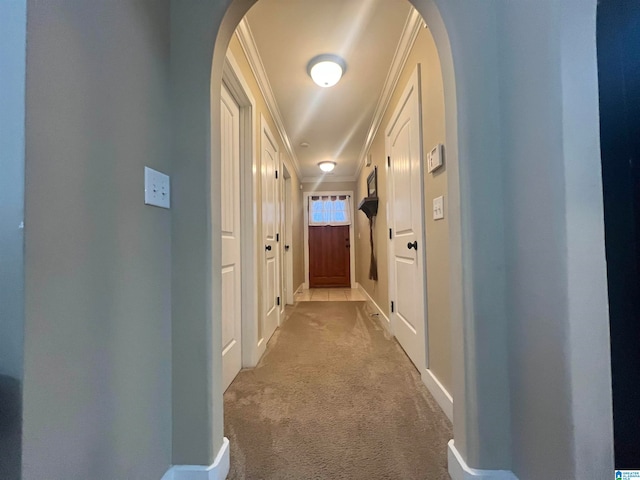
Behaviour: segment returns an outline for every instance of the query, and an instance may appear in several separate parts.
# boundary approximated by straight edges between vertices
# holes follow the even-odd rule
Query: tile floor
[[[366,301],[366,299],[361,292],[356,289],[346,288],[311,288],[313,289],[303,290],[295,295],[295,301],[299,302],[308,301]]]

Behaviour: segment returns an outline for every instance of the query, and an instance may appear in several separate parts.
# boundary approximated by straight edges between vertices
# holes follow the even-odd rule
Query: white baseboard
[[[450,421],[453,422],[453,401],[452,397],[446,389],[432,372],[430,369],[424,369],[421,374],[422,381]]]
[[[503,470],[482,470],[470,468],[455,447],[453,439],[448,442],[448,471],[452,480],[519,480],[511,471]]]
[[[212,466],[186,465],[174,465],[164,475],[161,480],[225,480],[229,472],[230,467],[229,440],[224,436],[223,444],[218,453]]]
[[[381,322],[388,331],[391,332],[390,321],[386,314],[383,311],[364,288],[358,283],[356,283],[358,289],[367,299],[367,300],[372,306],[382,321]]]
[[[295,300],[295,295],[302,292],[303,291],[305,287],[305,283],[304,282],[299,285],[299,286],[294,292],[294,298]]]

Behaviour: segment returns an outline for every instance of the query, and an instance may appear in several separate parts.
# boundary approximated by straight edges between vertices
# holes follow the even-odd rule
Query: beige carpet
[[[228,479],[368,479],[447,479],[446,443],[452,436],[451,425],[421,382],[419,375],[395,340],[388,337],[382,327],[367,314],[364,302],[306,302],[297,304],[284,324],[274,335],[260,364],[254,369],[241,372],[224,395],[225,433],[231,443],[231,468]]]

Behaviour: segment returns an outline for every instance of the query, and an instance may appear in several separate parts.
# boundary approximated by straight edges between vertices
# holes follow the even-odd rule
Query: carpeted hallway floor
[[[400,347],[366,311],[364,302],[301,302],[296,305],[287,320],[274,335],[261,362],[255,369],[242,371],[224,395],[225,433],[231,444],[231,469],[228,479],[293,479],[300,480],[323,479],[426,479],[431,480],[448,479],[446,445],[452,435],[451,424],[423,385],[418,373]]]

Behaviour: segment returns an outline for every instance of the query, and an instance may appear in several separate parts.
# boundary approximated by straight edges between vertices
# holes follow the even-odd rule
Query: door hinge
[[[389,155],[387,158],[387,163],[388,167],[390,167],[391,159]]]
[[[393,229],[389,228],[389,238],[391,241],[392,237],[392,230]]]
[[[391,313],[394,313],[394,301],[391,301]]]
[[[278,170],[275,170],[275,178],[278,179]]]
[[[276,233],[276,242],[279,242],[279,237],[280,239],[279,233]]]
[[[277,300],[277,305],[280,306],[280,298],[278,295]]]

